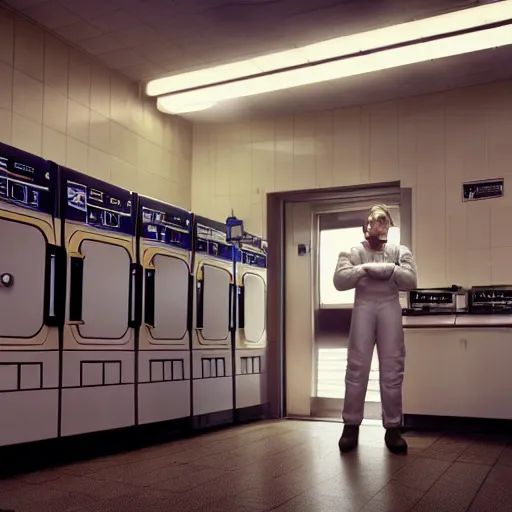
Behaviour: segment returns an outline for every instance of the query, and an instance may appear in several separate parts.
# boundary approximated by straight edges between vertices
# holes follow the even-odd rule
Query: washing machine
[[[180,208],[143,196],[139,196],[139,243],[140,259],[143,269],[143,320],[139,336],[138,365],[138,423],[143,424],[187,418],[191,415],[190,321],[190,290],[192,283],[192,268],[193,214]]]
[[[193,291],[193,336],[192,340],[193,376],[193,394],[192,398],[194,425],[199,428],[232,422],[234,418],[234,374],[233,370],[234,318],[234,246],[226,241],[226,225],[203,217],[195,216]]]
[[[136,260],[136,197],[128,191],[69,169],[60,167],[61,181],[61,215],[63,222],[63,244],[67,251],[67,278],[66,315],[63,333],[62,390],[62,408],[61,431],[63,436],[102,431],[135,425],[135,336],[140,314],[137,299],[140,272]]]
[[[59,328],[63,319],[61,298],[63,294],[65,257],[60,243],[57,193],[58,181],[57,172],[51,170],[47,161],[0,143],[0,446],[4,446],[58,437],[59,424]]]
[[[235,360],[236,378],[235,382],[237,418],[241,421],[265,417],[265,404],[267,403],[266,380],[267,339],[266,328],[267,274],[267,242],[256,236],[246,235],[246,240],[236,250],[236,281],[237,285],[235,347]]]

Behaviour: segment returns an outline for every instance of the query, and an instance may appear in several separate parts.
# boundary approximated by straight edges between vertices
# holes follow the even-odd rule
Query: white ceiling
[[[310,43],[452,11],[487,2],[475,0],[127,0],[2,0],[8,5],[75,45],[96,56],[108,66],[138,81],[288,49]],[[212,109],[188,115],[192,121],[227,121],[249,116],[287,114],[366,103],[492,81],[512,77],[511,50],[504,48],[376,73],[224,103]]]

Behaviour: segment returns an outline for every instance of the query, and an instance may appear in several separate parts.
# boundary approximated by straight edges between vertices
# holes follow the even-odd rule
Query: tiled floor
[[[388,454],[383,444],[383,429],[369,426],[362,429],[358,452],[340,457],[337,446],[341,425],[334,423],[295,421],[281,421],[253,424],[167,444],[0,481],[0,510],[13,510],[17,512],[58,512],[69,511],[92,512],[154,512],[167,511],[242,512],[275,510],[282,512],[354,511],[375,512],[459,512],[512,511],[512,445],[507,447],[507,439],[498,437],[408,435],[410,450],[406,457]]]

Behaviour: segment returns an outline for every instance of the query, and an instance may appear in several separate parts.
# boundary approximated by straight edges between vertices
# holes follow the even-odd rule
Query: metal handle
[[[49,287],[49,296],[48,313],[50,317],[56,317],[55,306],[55,299],[56,277],[56,261],[57,257],[56,254],[50,254],[49,269],[50,278]]]
[[[237,328],[244,329],[245,323],[245,289],[243,285],[237,287],[238,291],[237,317],[238,323]]]
[[[196,277],[196,324],[195,328],[199,330],[199,329],[203,329],[204,325],[204,288],[205,284],[203,279],[203,275],[202,271],[198,270]]]
[[[230,330],[232,329],[236,329],[236,325],[234,325],[236,321],[235,318],[236,318],[234,312],[236,287],[234,283],[230,283],[229,288],[229,323],[228,323]]]
[[[48,244],[46,255],[46,267],[44,307],[44,322],[47,326],[51,326],[55,327],[63,325],[65,313],[66,279],[66,252],[64,247]]]
[[[142,319],[142,298],[140,293],[142,278],[142,266],[134,262],[130,267],[130,301],[129,320],[128,324],[130,328],[136,328],[140,327]]]
[[[69,311],[69,323],[73,325],[80,325],[84,323],[82,317],[83,295],[83,283],[84,261],[84,256],[77,253],[70,256],[70,288]]]
[[[145,290],[144,313],[144,321],[147,326],[154,328],[155,326],[155,276],[156,274],[154,269],[146,269],[145,276]]]
[[[187,327],[190,333],[192,332],[193,326],[193,298],[194,282],[194,278],[193,274],[189,274],[189,278],[187,296]]]

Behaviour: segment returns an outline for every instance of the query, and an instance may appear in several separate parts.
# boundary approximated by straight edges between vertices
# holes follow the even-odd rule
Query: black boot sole
[[[355,441],[349,442],[346,443],[346,444],[341,441],[338,443],[339,449],[341,453],[348,453],[356,449],[358,445],[358,440]]]
[[[408,450],[408,448],[407,446],[403,447],[397,447],[386,444],[387,447],[390,452],[396,455],[403,455],[407,454]]]

